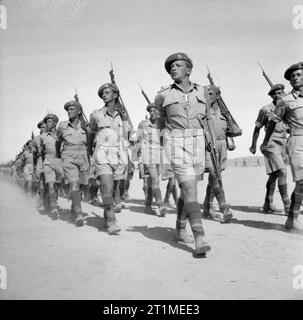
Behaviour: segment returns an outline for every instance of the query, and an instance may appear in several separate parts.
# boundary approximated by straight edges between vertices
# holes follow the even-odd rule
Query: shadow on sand
[[[138,232],[142,234],[144,236],[148,238],[156,241],[160,241],[169,245],[175,248],[179,249],[192,253],[193,257],[196,258],[203,258],[206,256],[205,254],[201,255],[196,255],[194,249],[183,243],[179,242],[175,240],[175,231],[173,228],[161,227],[136,226],[135,226],[129,228],[125,231],[132,232]]]

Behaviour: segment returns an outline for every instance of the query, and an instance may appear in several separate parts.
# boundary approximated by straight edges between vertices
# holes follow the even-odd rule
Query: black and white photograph
[[[193,303],[209,300],[303,300],[303,0],[0,0],[0,300],[90,300],[108,302],[99,312],[102,320],[124,315],[130,318],[154,314],[160,319],[170,315],[202,315],[202,305]],[[144,301],[146,308],[135,307],[135,301]],[[126,307],[131,299],[133,307]]]

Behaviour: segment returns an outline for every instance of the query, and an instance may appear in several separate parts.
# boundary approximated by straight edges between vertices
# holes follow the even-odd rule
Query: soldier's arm
[[[255,154],[256,153],[257,141],[258,140],[261,128],[264,126],[266,121],[267,121],[267,117],[266,113],[263,108],[259,111],[259,113],[257,119],[255,122],[255,126],[252,137],[252,143],[250,149],[249,147],[249,151],[253,154]]]
[[[95,120],[93,116],[93,114],[91,114],[90,117],[89,127],[88,144],[88,151],[89,155],[92,155],[94,151],[94,143],[95,137],[97,130],[97,125]]]
[[[63,140],[62,131],[62,127],[61,129],[60,123],[59,123],[56,133],[56,139],[55,143],[56,155],[57,158],[61,158],[61,147]]]

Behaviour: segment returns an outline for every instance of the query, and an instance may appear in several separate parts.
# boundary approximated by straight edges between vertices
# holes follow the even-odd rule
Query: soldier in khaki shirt
[[[98,93],[99,97],[104,101],[105,105],[103,108],[94,111],[90,116],[90,143],[89,147],[90,153],[94,153],[94,163],[96,170],[96,177],[100,177],[102,188],[102,197],[104,208],[104,216],[107,228],[109,234],[116,234],[122,230],[117,224],[114,206],[114,194],[119,192],[119,182],[126,178],[128,161],[127,144],[127,140],[130,129],[129,123],[125,115],[121,110],[117,108],[119,94],[119,90],[116,85],[109,83],[105,83],[99,88]]]
[[[278,186],[284,206],[286,214],[288,213],[290,206],[290,202],[287,190],[287,181],[286,183],[287,175],[286,167],[287,159],[286,151],[287,131],[287,127],[283,121],[276,124],[274,132],[271,137],[267,150],[264,154],[264,159],[266,172],[269,176],[266,186],[266,192],[265,201],[263,206],[263,210],[265,213],[279,211],[279,209],[273,204],[273,198],[276,184],[276,180],[278,180]],[[255,123],[255,128],[253,133],[252,144],[249,150],[253,154],[255,154],[257,141],[261,127],[264,127],[266,132],[277,102],[279,99],[285,95],[284,90],[284,84],[276,84],[269,91],[268,95],[270,95],[273,101],[272,103],[261,108]]]
[[[39,201],[39,209],[42,210],[44,206],[45,198],[45,191],[43,166],[43,162],[41,152],[40,138],[42,134],[46,132],[46,123],[42,120],[37,124],[37,128],[40,129],[40,134],[34,137],[33,142],[34,167],[34,171],[37,178],[38,185]]]
[[[47,187],[46,190],[48,197],[49,205],[51,213],[53,219],[57,219],[59,213],[57,208],[58,186],[61,181],[63,173],[62,163],[61,159],[57,158],[56,153],[56,142],[57,138],[56,133],[56,127],[59,120],[55,114],[47,114],[43,120],[47,127],[47,131],[43,134],[40,137],[41,152],[43,160],[43,167],[44,173],[45,183]]]
[[[176,236],[178,241],[188,242],[193,241],[186,231],[186,220],[189,219],[195,242],[195,250],[196,254],[204,254],[210,250],[210,246],[204,239],[204,232],[202,224],[200,207],[197,197],[197,183],[204,171],[205,167],[205,148],[204,131],[201,126],[198,118],[205,115],[206,106],[203,87],[191,82],[189,79],[193,65],[192,60],[184,53],[177,53],[168,57],[165,62],[165,68],[174,81],[171,85],[162,88],[155,98],[155,104],[160,106],[166,125],[166,136],[164,136],[164,149],[167,157],[172,166],[176,178],[181,190],[181,195],[178,201],[176,228]]]
[[[87,128],[83,122],[83,110],[81,104],[76,101],[70,101],[65,104],[64,107],[68,114],[69,120],[59,123],[57,131],[57,146],[56,144],[57,155],[62,158],[62,163],[64,171],[65,183],[70,185],[70,194],[72,202],[71,211],[73,219],[75,217],[76,226],[83,226],[84,220],[81,204],[81,197],[80,184],[87,185],[89,177],[89,163],[87,151]]]
[[[137,131],[137,141],[140,146],[142,160],[144,168],[148,173],[149,176],[148,181],[148,185],[147,196],[145,204],[146,210],[147,212],[151,213],[152,196],[154,196],[156,200],[159,211],[160,216],[164,217],[166,213],[166,209],[163,202],[161,192],[159,185],[159,180],[161,160],[161,152],[160,141],[161,131],[163,128],[163,122],[160,118],[159,112],[154,104],[149,104],[146,110],[150,113],[150,118],[144,120],[139,123]]]
[[[207,187],[203,207],[203,216],[207,218],[216,218],[223,222],[229,222],[232,217],[232,214],[229,209],[230,205],[226,201],[225,193],[223,187],[220,187],[218,179],[216,176],[209,151],[206,151],[206,168],[209,173]],[[212,85],[207,87],[210,100],[209,114],[215,140],[215,148],[217,156],[219,169],[221,173],[226,168],[227,156],[227,138],[226,134],[228,127],[227,119],[222,114],[220,108],[217,102],[216,96],[221,94],[218,87]],[[215,196],[217,200],[220,208],[220,213],[216,213],[212,208],[212,203]]]
[[[291,202],[287,220],[285,225],[287,229],[303,229],[302,221],[299,220],[300,214],[300,209],[303,199],[303,62],[300,62],[291,66],[285,71],[284,78],[289,81],[293,89],[291,93],[283,97],[277,101],[274,113],[276,116],[270,123],[267,130],[263,143],[261,146],[261,151],[266,152],[270,147],[270,138],[275,129],[276,123],[278,123],[282,120],[290,127],[290,137],[288,138],[286,147],[289,158],[292,173],[295,184],[295,188],[292,193],[291,198]]]

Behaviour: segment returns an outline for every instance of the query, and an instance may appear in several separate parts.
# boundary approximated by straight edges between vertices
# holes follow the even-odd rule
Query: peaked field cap
[[[186,61],[190,64],[191,68],[193,67],[193,63],[191,59],[188,57],[186,53],[183,53],[179,52],[171,55],[165,60],[165,64],[164,65],[167,72],[170,73],[170,68],[172,63],[177,60],[182,60]]]
[[[151,103],[149,104],[148,104],[146,108],[147,112],[148,112],[153,108],[157,108],[158,107],[155,103]]]
[[[284,74],[284,78],[287,80],[290,80],[291,75],[293,72],[294,71],[299,69],[303,69],[303,62],[299,62],[297,63],[292,65],[286,70]]]
[[[43,124],[44,124],[46,123],[42,120],[38,122],[37,127],[38,128],[40,129]]]
[[[274,86],[269,90],[268,95],[270,95],[276,91],[282,89],[284,90],[285,86],[284,85],[279,83],[279,84],[272,85]]]
[[[48,114],[44,117],[43,121],[45,124],[48,119],[52,119],[56,122],[60,121],[58,120],[60,119],[56,116],[58,115],[52,114]]]
[[[78,102],[74,100],[72,100],[64,104],[64,108],[67,112],[68,107],[73,106],[77,107],[82,113],[82,105]]]
[[[119,94],[119,90],[117,86],[117,85],[110,83],[104,83],[106,84],[102,84],[99,89],[98,91],[98,95],[101,99],[102,97],[102,93],[104,89],[109,88],[111,89],[118,94]]]

